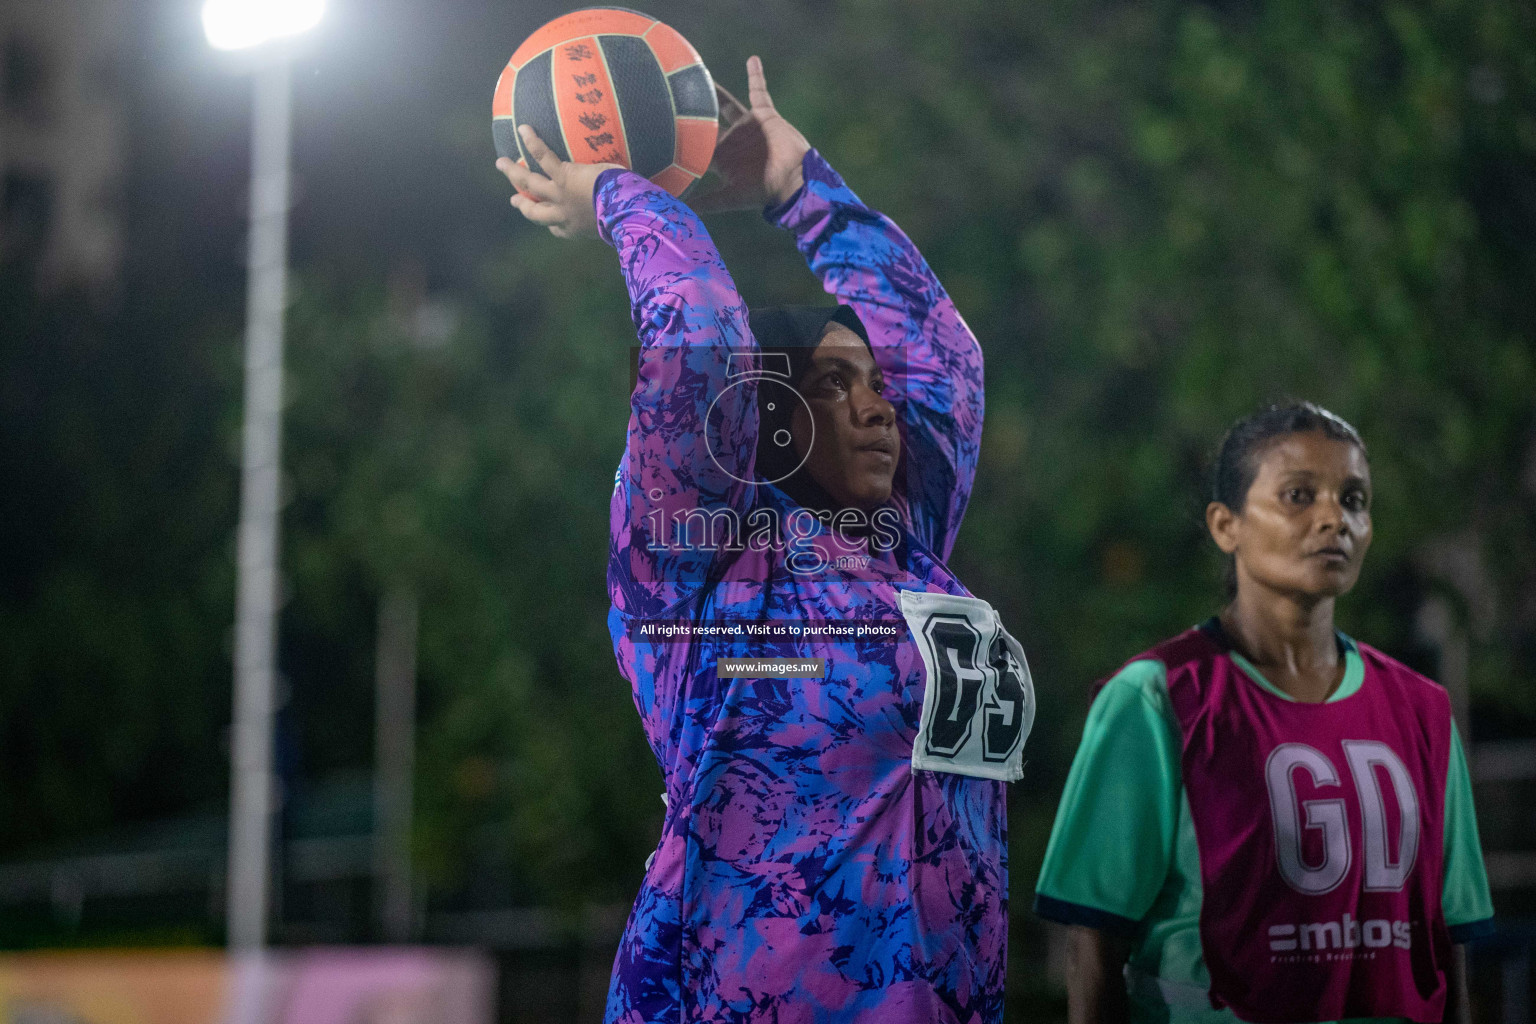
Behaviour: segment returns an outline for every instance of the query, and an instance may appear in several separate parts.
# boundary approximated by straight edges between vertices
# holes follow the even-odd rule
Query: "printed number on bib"
[[[1277,865],[1286,883],[1301,894],[1318,895],[1332,891],[1345,879],[1354,856],[1343,797],[1324,796],[1301,801],[1296,790],[1296,772],[1306,772],[1312,787],[1323,791],[1343,785],[1335,763],[1320,751],[1303,743],[1286,743],[1277,747],[1267,759],[1265,773],[1274,824]],[[1365,891],[1398,891],[1404,886],[1416,859],[1420,831],[1418,796],[1406,767],[1388,745],[1377,741],[1345,740],[1341,743],[1361,808]],[[1399,825],[1395,843],[1390,843],[1387,805],[1378,768],[1384,771],[1397,804]],[[1308,833],[1315,833],[1310,859],[1304,850]]]
[[[940,594],[902,591],[901,608],[922,656],[926,675],[921,724],[912,755],[912,768],[1012,781],[1022,777],[1022,751],[1033,722],[1035,710],[1032,684],[1022,648],[1004,628],[992,606],[979,599]]]

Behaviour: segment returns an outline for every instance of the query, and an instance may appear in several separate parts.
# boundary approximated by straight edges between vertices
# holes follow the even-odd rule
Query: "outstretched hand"
[[[750,109],[721,87],[716,87],[726,127],[717,142],[711,168],[720,177],[716,187],[689,197],[690,205],[701,212],[757,208],[786,202],[803,184],[802,159],[810,147],[805,137],[776,110],[767,88],[761,60],[753,55],[747,62]]]
[[[540,169],[536,171],[506,157],[498,159],[496,165],[518,191],[509,201],[527,220],[548,228],[555,237],[566,238],[597,235],[593,193],[597,178],[604,170],[622,166],[610,163],[584,164],[560,160],[529,125],[520,125],[518,131],[524,146]]]

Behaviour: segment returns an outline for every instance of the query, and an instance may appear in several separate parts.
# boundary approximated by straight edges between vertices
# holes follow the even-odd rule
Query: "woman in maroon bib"
[[[1370,475],[1364,445],[1352,426],[1308,403],[1268,409],[1236,424],[1223,442],[1206,519],[1212,538],[1229,557],[1229,603],[1220,615],[1132,660],[1113,686],[1136,665],[1145,707],[1101,693],[1088,724],[1042,871],[1037,910],[1072,927],[1071,1020],[1151,1017],[1205,1020],[1213,1008],[1259,1024],[1390,1018],[1427,1022],[1467,1019],[1464,959],[1456,943],[1488,928],[1487,889],[1465,789],[1464,762],[1444,689],[1400,663],[1335,631],[1334,600],[1354,585],[1372,536]],[[1113,799],[1135,798],[1139,782],[1116,781],[1115,748],[1157,751],[1129,734],[1159,715],[1166,726],[1165,758],[1188,807],[1164,816],[1166,827],[1115,836]],[[1168,846],[1169,876],[1137,903],[1134,859],[1119,851],[1136,844]],[[1442,899],[1449,883],[1448,856],[1479,908],[1452,933]],[[1198,907],[1198,965],[1179,967],[1178,913]],[[1189,982],[1198,975],[1206,1005],[1195,1006]],[[1119,817],[1135,822],[1138,814],[1122,805]]]

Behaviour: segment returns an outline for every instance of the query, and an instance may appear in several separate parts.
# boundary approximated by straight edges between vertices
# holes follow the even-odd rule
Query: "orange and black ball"
[[[678,196],[708,168],[716,144],[719,109],[712,78],[696,50],[676,30],[644,14],[624,8],[600,7],[575,11],[543,25],[518,47],[498,80],[493,99],[493,137],[498,154],[536,167],[518,137],[515,126],[529,124],[560,159],[584,163],[610,162],[624,165]]]

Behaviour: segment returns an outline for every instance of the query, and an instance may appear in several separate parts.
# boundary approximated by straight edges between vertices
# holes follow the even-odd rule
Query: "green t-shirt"
[[[1178,1024],[1235,1024],[1231,1010],[1211,1010],[1198,926],[1202,897],[1198,847],[1182,782],[1180,728],[1169,699],[1164,664],[1150,659],[1131,662],[1107,683],[1092,705],[1063,795],[1037,885],[1036,913],[1061,923],[1086,925],[1126,936],[1133,945],[1126,972],[1132,1021]],[[1491,930],[1492,905],[1479,841],[1464,752],[1454,727],[1446,782],[1442,908],[1453,941],[1462,942]],[[1359,691],[1365,668],[1354,642],[1342,637],[1346,662],[1343,680],[1329,702],[1343,699]],[[1257,686],[1290,700],[1235,651],[1228,655]]]

